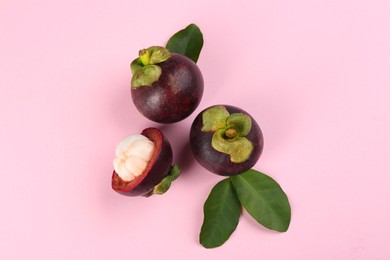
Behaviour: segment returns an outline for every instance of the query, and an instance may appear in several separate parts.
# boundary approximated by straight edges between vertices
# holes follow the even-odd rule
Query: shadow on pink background
[[[386,1],[211,1],[169,1],[164,2],[118,1],[3,1],[0,5],[0,151],[2,180],[0,186],[0,259],[218,259],[389,259],[390,223],[389,179],[390,129],[390,15],[390,3]],[[202,206],[211,189],[222,178],[206,171],[195,161],[188,147],[189,128],[196,114],[208,106],[221,103],[238,106],[251,113],[263,130],[265,141],[264,153],[255,168],[273,177],[285,190],[292,206],[292,222],[287,233],[275,233],[260,226],[245,213],[232,237],[220,248],[209,250],[200,247],[198,237],[203,218]],[[143,118],[132,104],[129,91],[130,72],[129,65],[140,49],[152,45],[164,45],[169,37],[190,23],[196,23],[204,33],[205,43],[198,63],[205,80],[204,98],[195,113],[178,124],[162,126]],[[110,182],[115,145],[123,137],[132,133],[138,133],[150,126],[160,127],[171,140],[177,162],[183,166],[183,175],[164,196],[128,198],[111,191]]]

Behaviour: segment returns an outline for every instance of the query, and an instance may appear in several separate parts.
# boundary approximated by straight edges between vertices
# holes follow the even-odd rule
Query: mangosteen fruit
[[[171,182],[179,176],[180,170],[177,165],[172,165],[173,157],[172,149],[170,143],[160,130],[156,128],[148,128],[143,130],[141,134],[136,134],[130,135],[121,140],[116,149],[115,153],[115,157],[113,161],[114,169],[112,177],[112,188],[119,193],[128,196],[149,196],[153,194],[160,194],[164,193],[169,189]]]
[[[190,141],[191,149],[197,161],[208,170],[216,174],[226,176],[233,176],[245,172],[254,166],[257,162],[261,154],[263,147],[263,136],[260,128],[257,123],[251,115],[240,108],[228,105],[216,105],[205,109],[195,118],[190,131]]]
[[[134,105],[141,114],[152,121],[165,124],[174,123],[182,120],[189,116],[196,109],[200,102],[203,94],[203,78],[200,70],[194,61],[183,55],[175,53],[171,53],[168,49],[157,46],[153,46],[139,51],[139,57],[131,63],[132,78],[131,83],[131,94]]]

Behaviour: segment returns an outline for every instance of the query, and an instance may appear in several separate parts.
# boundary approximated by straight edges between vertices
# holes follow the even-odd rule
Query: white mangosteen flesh
[[[140,134],[133,134],[135,135],[130,135],[121,140],[116,149],[115,156],[113,162],[114,170],[122,180],[127,181],[132,181],[137,177],[141,175],[146,168],[152,156],[155,147],[153,142],[145,136]]]

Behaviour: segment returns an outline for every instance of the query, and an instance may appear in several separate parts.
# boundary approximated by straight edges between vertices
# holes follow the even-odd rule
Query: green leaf
[[[243,173],[230,178],[235,190],[242,205],[257,222],[266,227],[272,230],[283,232],[287,231],[291,218],[291,210],[288,198],[277,182],[270,177],[253,169],[251,169]]]
[[[204,219],[200,234],[200,243],[206,248],[214,248],[222,245],[227,240],[237,227],[241,211],[241,206],[236,194],[232,186],[229,178],[226,178],[215,185],[206,201],[204,205]]]
[[[189,24],[185,29],[181,30],[175,34],[169,39],[167,43],[166,48],[173,52],[181,54],[191,59],[196,63],[199,57],[201,50],[203,46],[203,37],[202,33],[198,27],[194,24]]]
[[[212,107],[205,110],[202,114],[202,127],[201,131],[206,132],[213,132],[217,130],[226,126],[226,120],[229,116],[230,114],[224,106],[220,105],[217,105]]]

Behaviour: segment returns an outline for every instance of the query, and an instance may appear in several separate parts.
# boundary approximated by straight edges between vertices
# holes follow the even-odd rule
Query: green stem
[[[142,64],[145,66],[149,65],[151,54],[149,50],[147,49],[143,49],[139,51],[139,58]]]
[[[234,139],[238,136],[238,132],[235,128],[231,127],[231,128],[226,129],[225,133],[224,133],[226,137],[230,139]]]

